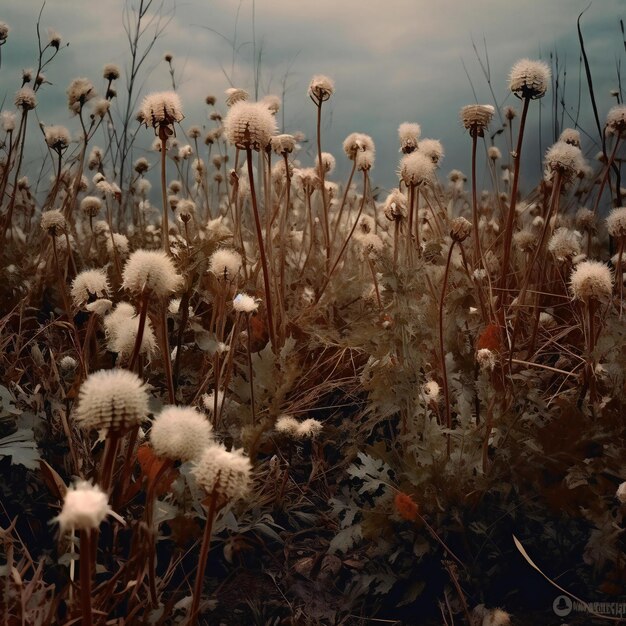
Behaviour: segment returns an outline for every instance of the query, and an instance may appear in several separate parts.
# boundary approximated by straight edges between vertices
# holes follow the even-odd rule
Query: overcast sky
[[[311,75],[323,73],[335,79],[336,93],[325,108],[323,147],[336,155],[339,165],[336,181],[348,170],[340,144],[351,131],[370,133],[378,149],[373,179],[384,188],[394,185],[398,157],[397,128],[402,121],[419,122],[423,136],[441,140],[446,150],[443,174],[456,167],[468,172],[470,141],[458,120],[459,107],[476,101],[464,64],[481,104],[494,102],[472,45],[473,40],[484,61],[486,41],[492,86],[498,105],[519,103],[507,91],[507,73],[514,62],[523,57],[541,58],[554,64],[558,55],[561,88],[565,82],[566,127],[576,118],[580,96],[580,124],[596,140],[585,76],[579,96],[580,63],[576,19],[589,0],[314,0],[212,0],[162,1],[163,20],[171,18],[146,62],[141,93],[172,88],[164,54],[171,51],[186,118],[183,127],[193,124],[209,125],[204,99],[210,93],[221,99],[224,89],[232,84],[254,93],[253,50],[260,56],[259,96],[270,93],[281,95],[283,82],[287,90],[284,106],[285,133],[302,130],[314,141],[315,108],[305,93]],[[68,45],[45,71],[50,83],[39,91],[38,119],[50,124],[64,124],[77,133],[77,120],[71,118],[65,105],[65,91],[72,77],[86,76],[102,87],[101,70],[106,61],[128,67],[128,43],[121,23],[125,0],[47,0],[41,21],[43,38],[48,26],[58,31]],[[626,17],[626,0],[595,0],[581,20],[593,76],[601,121],[615,101],[609,90],[618,88],[617,65],[621,64],[622,80],[626,82],[626,58],[619,20]],[[21,68],[37,66],[35,26],[41,3],[29,0],[4,2],[0,16],[12,29],[4,47],[0,72],[0,100],[6,96],[5,108],[12,108],[13,94],[20,85]],[[552,142],[551,93],[542,102],[532,104],[526,157],[535,159],[529,167],[538,168],[539,153]],[[537,129],[540,107],[543,123],[542,146]],[[312,153],[299,155],[304,166],[312,164]],[[592,156],[598,150],[588,138],[584,146]],[[118,84],[121,104],[124,82]],[[139,0],[127,3],[137,7]]]

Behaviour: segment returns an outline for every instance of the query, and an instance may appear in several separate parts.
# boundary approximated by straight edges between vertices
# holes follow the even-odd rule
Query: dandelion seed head
[[[67,128],[59,125],[46,126],[44,130],[44,135],[46,143],[51,149],[60,153],[66,150],[70,142],[70,134]]]
[[[352,133],[344,140],[343,145],[344,152],[350,160],[354,161],[360,152],[369,151],[374,151],[375,149],[374,142],[370,136],[362,133]]]
[[[164,251],[158,251],[139,249],[132,253],[124,267],[122,275],[122,286],[134,294],[140,294],[145,290],[159,297],[165,297],[170,295],[182,285],[182,277],[178,274],[171,258]]]
[[[58,236],[61,234],[65,233],[67,226],[66,220],[62,212],[56,208],[51,210],[45,211],[41,214],[41,220],[40,224],[42,229],[52,236]]]
[[[399,125],[398,129],[398,133],[400,144],[400,151],[406,154],[412,152],[418,148],[418,144],[421,134],[421,128],[419,124],[415,123],[404,122]]]
[[[619,501],[620,503],[625,504],[626,504],[626,482],[622,482],[618,487],[615,496]]]
[[[286,154],[292,153],[296,145],[296,141],[294,136],[289,134],[280,134],[278,135],[274,135],[271,139],[271,145],[273,150],[275,154],[283,156]]]
[[[101,269],[94,269],[80,272],[73,280],[71,288],[71,297],[76,308],[81,308],[91,300],[109,295],[110,289],[107,274]]]
[[[7,39],[10,32],[10,28],[7,23],[2,21],[1,23],[0,21],[0,45],[2,45]]]
[[[438,402],[440,396],[441,388],[438,382],[431,379],[422,385],[422,390],[426,398],[430,402]]]
[[[444,156],[444,150],[443,146],[439,140],[431,139],[422,139],[419,145],[418,150],[419,152],[429,158],[435,165],[439,165]]]
[[[621,104],[613,107],[608,112],[606,120],[606,125],[609,132],[618,136],[619,137],[623,137],[626,133],[626,105]]]
[[[619,238],[626,237],[626,207],[619,207],[611,210],[608,217],[606,219],[606,223],[608,232],[612,237]]]
[[[497,362],[497,357],[495,353],[491,350],[487,348],[483,348],[476,351],[476,360],[481,370],[486,371],[491,371],[494,369]]]
[[[315,75],[311,80],[308,87],[308,95],[312,98],[315,103],[319,105],[323,102],[327,101],[333,94],[335,89],[333,80],[327,76],[323,75]]]
[[[431,184],[434,180],[435,174],[435,165],[430,157],[419,151],[415,151],[403,156],[400,162],[399,175],[406,186],[419,186]]]
[[[488,149],[488,156],[491,160],[496,161],[501,159],[502,157],[500,149],[496,146],[490,146]]]
[[[472,224],[466,218],[462,217],[458,217],[453,219],[450,223],[450,237],[454,240],[452,241],[461,242],[471,235],[472,229]]]
[[[85,103],[96,96],[96,91],[90,80],[86,78],[75,78],[70,84],[67,90],[68,104],[69,109],[74,113],[78,113]]]
[[[115,64],[109,63],[104,65],[103,72],[103,76],[105,80],[112,81],[118,79],[120,76],[120,68]]]
[[[16,124],[16,117],[14,113],[9,111],[2,111],[0,114],[0,124],[3,131],[7,132],[11,132],[15,130]]]
[[[207,446],[193,467],[192,472],[199,486],[203,488],[207,493],[217,493],[224,499],[229,501],[246,497],[250,489],[251,483],[251,473],[252,467],[250,461],[241,450],[228,451],[220,444],[214,443]]]
[[[550,67],[544,62],[526,59],[521,59],[514,64],[510,72],[509,79],[509,89],[519,98],[524,98],[537,99],[544,96],[547,90],[550,81],[551,73]]]
[[[175,213],[177,218],[183,223],[187,223],[193,219],[196,213],[196,204],[192,200],[186,199],[181,199],[177,204]]]
[[[583,261],[576,266],[571,275],[570,280],[570,292],[574,298],[587,302],[590,300],[596,300],[603,301],[609,299],[612,293],[613,279],[612,273],[608,266],[601,262],[597,261]]]
[[[469,130],[472,136],[476,135],[480,137],[484,136],[484,131],[490,123],[495,112],[494,107],[490,105],[478,104],[471,104],[463,107],[460,112],[461,120],[465,128]]]
[[[215,390],[211,391],[210,393],[202,395],[202,402],[205,409],[211,414],[215,411]],[[224,391],[218,390],[217,395],[217,408],[218,412],[221,412],[225,400],[225,396]]]
[[[267,107],[270,112],[274,115],[278,113],[281,107],[281,98],[276,95],[266,95],[260,102]]]
[[[236,312],[247,313],[252,313],[257,311],[259,305],[257,301],[251,296],[245,293],[238,293],[233,300],[233,308]]]
[[[34,91],[29,87],[23,87],[16,92],[15,101],[15,106],[25,111],[31,110],[35,108],[37,104],[37,100]]]
[[[129,250],[129,242],[128,237],[120,233],[113,233],[106,241],[107,253],[111,259],[114,255],[114,245],[115,247],[115,252],[121,257],[127,257]]]
[[[550,180],[557,171],[562,177],[563,181],[567,182],[576,176],[583,164],[582,154],[579,148],[573,145],[560,141],[558,141],[547,150],[545,158],[545,164],[548,179]]]
[[[227,248],[219,248],[210,256],[209,269],[219,280],[230,281],[236,280],[242,266],[242,258],[240,254],[233,249]]]
[[[224,121],[224,130],[226,137],[230,143],[241,149],[249,149],[258,150],[265,149],[270,142],[272,137],[276,134],[276,120],[270,111],[261,103],[238,101],[231,106]]]
[[[593,232],[595,229],[595,216],[593,212],[585,207],[578,208],[575,218],[576,227],[580,230]]]
[[[125,369],[99,370],[89,375],[80,387],[78,407],[76,411],[76,420],[81,427],[86,430],[96,430],[110,432],[123,432],[141,423],[146,417],[148,413],[148,393],[142,380],[134,373]]]
[[[176,92],[172,91],[164,91],[162,92],[153,92],[145,97],[140,107],[139,114],[142,123],[147,127],[153,127],[157,133],[160,127],[166,127],[171,128],[175,123],[179,123],[183,119],[182,104],[180,98]]]
[[[570,261],[581,253],[581,236],[579,232],[571,230],[565,227],[560,227],[555,230],[548,243],[548,249],[553,255],[557,261],[561,262]]]
[[[108,503],[108,496],[100,487],[83,480],[79,480],[69,487],[65,495],[61,512],[52,520],[59,523],[61,533],[78,530],[85,531],[98,529],[100,525],[112,511]]]
[[[150,441],[155,453],[159,456],[174,460],[179,460],[183,462],[199,459],[205,447],[212,442],[212,427],[206,416],[193,407],[184,406],[166,406],[154,420],[150,432]]]
[[[580,148],[581,143],[581,139],[579,131],[569,128],[565,128],[561,133],[558,140],[563,142],[574,146]]]
[[[407,200],[405,195],[396,188],[395,188],[387,196],[383,205],[383,210],[386,218],[391,221],[400,221],[406,218],[407,214]]]

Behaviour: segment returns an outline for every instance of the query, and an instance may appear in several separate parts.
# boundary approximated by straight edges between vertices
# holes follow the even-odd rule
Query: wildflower
[[[4,22],[0,22],[0,45],[4,44],[6,41],[8,37],[10,30],[9,26]]]
[[[9,111],[2,111],[0,114],[0,124],[2,128],[6,133],[11,132],[15,130],[16,124],[16,118],[15,114]]]
[[[37,104],[35,93],[31,88],[27,87],[23,87],[17,91],[15,98],[15,106],[25,111],[31,110],[35,108]]]
[[[42,230],[46,231],[52,236],[58,236],[66,231],[67,225],[65,218],[62,212],[58,209],[54,209],[43,212],[41,216],[41,226]]]
[[[191,146],[187,144],[187,145],[180,147],[178,153],[178,160],[183,160],[188,158],[193,154],[193,150]]]
[[[62,40],[62,36],[56,31],[52,29],[48,29],[48,37],[49,45],[54,48],[58,50],[60,46]]]
[[[419,512],[419,508],[417,504],[408,494],[401,492],[397,492],[394,498],[394,505],[398,514],[402,519],[413,522],[417,520]]]
[[[554,233],[548,243],[548,249],[554,256],[556,260],[562,262],[573,259],[581,253],[581,248],[580,244],[581,234],[564,227],[559,227]]]
[[[87,78],[75,78],[70,84],[67,91],[69,109],[75,113],[78,113],[86,102],[95,97],[96,93],[94,86]]]
[[[476,351],[476,360],[481,370],[486,371],[492,371],[495,367],[497,360],[496,355],[491,349],[483,348]]]
[[[74,304],[78,308],[82,308],[86,303],[95,298],[103,297],[109,294],[110,289],[106,273],[101,269],[96,269],[92,270],[86,270],[78,274],[73,280],[71,290],[71,294]]]
[[[511,70],[509,77],[509,88],[519,99],[537,99],[543,97],[546,93],[551,74],[549,66],[544,61],[535,61],[527,59],[521,59],[515,63]]]
[[[274,152],[278,155],[284,156],[284,155],[292,153],[296,145],[296,141],[294,136],[289,134],[281,134],[271,137],[271,145]]]
[[[494,146],[490,146],[488,149],[488,157],[493,161],[500,160],[502,157],[501,152],[498,147]]]
[[[182,283],[182,278],[177,272],[171,258],[162,251],[152,251],[139,249],[132,254],[126,263],[122,274],[123,282],[121,286],[136,294],[148,291],[159,297],[164,297],[169,295],[180,287]]]
[[[570,280],[570,291],[575,299],[582,300],[586,302],[593,299],[598,300],[604,300],[609,299],[612,293],[613,279],[611,271],[607,265],[598,261],[584,261],[576,266],[571,275]]]
[[[319,434],[323,427],[321,422],[312,418],[299,422],[291,416],[283,415],[277,419],[275,426],[277,432],[296,439],[300,439],[313,438]]]
[[[134,350],[139,328],[140,318],[134,314],[134,307],[132,315],[125,315],[125,310],[120,311],[116,310],[105,317],[104,322],[108,334],[107,349],[112,352],[117,354],[119,359],[125,359],[131,356]],[[139,353],[145,356],[149,359],[156,353],[156,339],[151,321],[148,317],[145,323]]]
[[[348,158],[353,161],[355,160],[359,152],[368,151],[373,151],[375,148],[372,138],[368,135],[360,133],[352,133],[343,141],[343,149]]]
[[[325,174],[330,174],[334,169],[336,165],[336,160],[334,156],[330,153],[326,152],[321,152],[321,159],[322,169]],[[317,162],[316,164],[317,168],[319,165]]]
[[[220,444],[214,443],[207,446],[191,472],[198,483],[207,493],[213,493],[228,501],[243,498],[249,493],[251,478],[251,466],[250,461],[241,450],[228,451]]]
[[[362,255],[364,259],[370,258],[375,259],[382,253],[384,245],[382,240],[379,236],[372,232],[364,234],[360,234],[357,239],[355,236],[355,238],[361,249]]]
[[[230,281],[234,281],[238,275],[242,265],[242,259],[240,254],[234,250],[227,248],[219,248],[210,256],[209,269],[219,280]]]
[[[595,216],[593,212],[587,208],[581,207],[577,212],[575,218],[575,223],[577,228],[584,231],[588,231],[593,232],[595,229]]]
[[[193,407],[166,406],[154,420],[150,433],[150,440],[155,453],[159,456],[184,462],[198,459],[207,445],[212,442],[212,426],[203,414]]]
[[[622,504],[626,504],[626,482],[622,482],[618,487],[615,496]]]
[[[426,398],[430,402],[438,402],[440,395],[441,386],[435,381],[431,379],[423,385],[422,390]]]
[[[110,108],[110,101],[106,99],[102,98],[97,98],[93,104],[93,115],[96,117],[103,118],[108,112]]]
[[[606,125],[609,132],[622,138],[626,133],[626,105],[616,105],[609,110],[606,120]]]
[[[45,141],[49,148],[60,154],[66,150],[70,142],[70,135],[68,129],[63,126],[56,125],[45,127],[44,132]]]
[[[233,300],[233,309],[237,312],[248,313],[252,313],[258,310],[258,302],[251,296],[245,293],[238,293]]]
[[[334,81],[325,75],[315,75],[311,80],[308,89],[308,94],[315,104],[319,106],[333,95],[334,91]]]
[[[176,215],[183,223],[187,223],[195,216],[196,208],[195,203],[191,200],[186,199],[182,199],[177,203],[176,210]]]
[[[139,114],[141,121],[145,126],[154,128],[157,135],[162,128],[165,137],[171,136],[174,132],[173,128],[174,124],[179,122],[183,119],[182,106],[179,96],[173,91],[166,91],[164,92],[155,92],[147,95],[144,99],[140,108]]]
[[[610,214],[606,219],[607,229],[610,236],[617,238],[626,237],[626,207],[619,207],[611,210]]]
[[[146,388],[142,380],[134,373],[124,369],[113,369],[111,370],[100,370],[90,375],[83,383],[80,389],[78,407],[76,411],[76,419],[82,428],[118,432],[122,432],[140,424],[146,417],[148,413],[148,396]]]
[[[98,197],[94,196],[85,196],[81,201],[80,206],[80,210],[86,215],[91,217],[95,217],[100,211],[102,207],[102,201]]]
[[[238,88],[230,88],[225,91],[226,97],[226,103],[229,108],[238,102],[248,101],[249,96],[248,92],[242,89]]]
[[[201,134],[201,130],[199,126],[194,125],[190,127],[189,127],[187,131],[187,134],[190,139],[195,139],[199,138]]]
[[[108,496],[101,488],[86,481],[80,480],[67,489],[61,511],[52,521],[58,522],[62,533],[76,530],[83,531],[96,530],[107,516],[113,513],[108,503]]]
[[[581,140],[579,131],[569,128],[565,128],[561,133],[558,140],[563,142],[574,146],[580,148]]]
[[[105,80],[112,81],[118,79],[120,76],[120,68],[114,64],[109,63],[104,65],[103,72],[103,76]]]
[[[110,257],[113,257],[114,251],[114,246],[117,254],[124,257],[128,254],[129,250],[129,243],[128,238],[124,235],[120,233],[113,233],[111,237],[107,238],[106,244],[107,252]]]
[[[259,103],[252,103],[240,101],[232,105],[224,121],[224,132],[229,142],[239,148],[257,150],[265,149],[276,132],[276,122],[274,117],[266,107]]]
[[[451,221],[450,226],[450,235],[454,242],[461,242],[471,235],[472,228],[472,224],[466,219],[462,217],[457,217]]]
[[[431,139],[422,139],[418,147],[419,152],[428,157],[435,165],[439,165],[444,156],[444,151],[443,146],[439,140]]]
[[[494,107],[490,105],[473,104],[464,106],[461,110],[461,119],[465,128],[469,130],[471,137],[483,137],[485,131],[492,119],[495,112]]]
[[[375,159],[375,149],[365,150],[357,153],[355,160],[357,170],[362,171],[369,171],[373,166]]]
[[[111,309],[113,304],[112,301],[106,298],[100,298],[96,300],[85,305],[86,310],[95,314],[103,318]]]
[[[418,144],[421,133],[421,128],[419,124],[415,123],[404,122],[398,126],[398,134],[400,142],[400,151],[407,154],[412,152],[418,148]]]
[[[435,167],[432,159],[421,152],[416,151],[401,157],[399,175],[403,182],[408,186],[419,186],[431,184],[434,180],[435,174]]]
[[[583,161],[582,154],[579,148],[570,144],[558,141],[547,150],[545,158],[545,165],[547,172],[548,180],[552,179],[554,173],[559,173],[562,177],[563,181],[567,182],[576,176],[582,165]]]
[[[393,189],[388,195],[383,206],[383,210],[386,218],[391,221],[397,221],[406,218],[407,210],[407,201],[406,196],[397,189]]]

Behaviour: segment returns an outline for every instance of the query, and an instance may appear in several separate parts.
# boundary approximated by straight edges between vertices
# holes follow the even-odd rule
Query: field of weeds
[[[431,624],[487,626],[605,622],[608,616],[596,604],[573,614],[570,602],[605,602],[624,609],[626,484],[624,405],[626,398],[626,330],[624,306],[626,219],[621,178],[626,147],[626,109],[619,91],[605,97],[590,92],[598,112],[598,152],[578,128],[564,128],[545,154],[542,177],[528,184],[520,164],[532,129],[525,121],[551,89],[551,66],[540,60],[512,59],[510,74],[498,78],[515,97],[515,106],[469,103],[459,113],[471,168],[444,172],[442,143],[424,137],[416,121],[398,126],[399,161],[377,164],[374,140],[360,131],[345,137],[342,155],[325,152],[324,119],[336,89],[331,77],[316,74],[300,100],[316,123],[312,160],[302,153],[303,134],[278,134],[276,118],[282,99],[271,94],[255,102],[243,87],[207,97],[204,120],[187,119],[174,79],[159,92],[140,93],[141,64],[131,81],[122,82],[123,69],[108,63],[99,76],[75,78],[66,88],[72,128],[36,123],[36,113],[65,48],[60,34],[40,35],[36,69],[2,79],[7,93],[0,115],[0,612],[2,625],[139,624],[302,625]],[[387,192],[376,187],[376,168],[397,172],[397,185]],[[111,115],[118,88],[131,103],[122,117]],[[133,153],[138,136],[155,141],[147,158]],[[34,165],[28,151],[34,140],[44,147],[44,164]],[[12,45],[10,27],[0,21],[0,47]],[[138,12],[129,30],[140,33],[149,13]],[[346,181],[333,174],[339,159],[350,165]],[[478,186],[477,168],[487,173],[485,189]]]

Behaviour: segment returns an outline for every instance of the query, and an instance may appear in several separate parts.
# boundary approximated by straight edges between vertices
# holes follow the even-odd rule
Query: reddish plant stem
[[[93,622],[92,617],[92,606],[91,602],[92,596],[92,565],[91,561],[92,553],[91,545],[92,539],[92,529],[80,530],[80,591],[82,620],[81,623],[84,626],[92,626]]]

